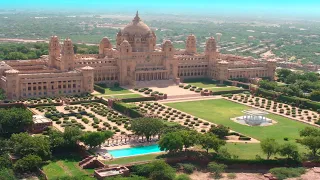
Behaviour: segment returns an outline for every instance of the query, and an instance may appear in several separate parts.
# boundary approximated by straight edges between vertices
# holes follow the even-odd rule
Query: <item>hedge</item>
[[[143,117],[143,114],[138,111],[137,109],[138,107],[132,104],[127,104],[123,102],[119,101],[121,102],[114,102],[113,105],[113,109],[114,109],[132,118],[136,118]]]
[[[154,101],[157,99],[153,96],[149,97],[144,97],[130,98],[126,98],[121,100],[121,101],[126,103],[130,102],[134,102],[149,101]]]
[[[104,88],[100,86],[95,84],[94,86],[94,90],[102,94],[105,94],[105,88]]]
[[[235,94],[242,93],[248,90],[242,89],[239,90],[234,90],[226,91],[212,92],[212,95],[216,95],[229,94]]]
[[[256,91],[257,96],[258,95],[260,95],[266,98],[269,98],[273,99],[276,97],[278,98],[274,99],[279,102],[282,102],[288,104],[294,104],[295,106],[299,106],[302,108],[306,108],[311,109],[315,111],[318,111],[320,108],[320,103],[307,99],[291,96],[289,96],[283,95],[273,91],[270,91],[260,88]]]

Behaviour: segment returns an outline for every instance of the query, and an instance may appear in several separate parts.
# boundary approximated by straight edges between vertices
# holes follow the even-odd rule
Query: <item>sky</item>
[[[219,13],[224,14],[254,14],[267,15],[282,14],[290,16],[302,16],[306,15],[311,16],[320,16],[320,0],[196,0],[192,1],[188,0],[0,0],[0,9],[15,9],[19,10],[22,9],[45,10],[64,11],[68,10],[73,11],[78,10],[76,11],[119,12],[131,12],[136,10],[143,11],[147,13],[157,13],[186,14],[215,14]]]

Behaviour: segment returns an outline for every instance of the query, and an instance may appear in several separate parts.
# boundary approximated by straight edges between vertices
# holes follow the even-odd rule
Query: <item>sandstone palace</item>
[[[164,41],[160,47],[156,47],[156,34],[142,21],[137,13],[131,23],[129,24],[116,35],[116,44],[112,45],[108,38],[103,38],[100,43],[99,48],[99,54],[92,55],[74,54],[73,45],[71,40],[67,38],[61,45],[57,36],[51,37],[49,44],[49,56],[34,60],[13,60],[1,62],[0,67],[1,80],[0,84],[6,93],[7,99],[14,99],[34,97],[39,97],[80,94],[93,91],[94,83],[104,83],[110,85],[117,83],[121,85],[130,85],[134,86],[138,81],[162,80],[171,80],[179,84],[180,79],[195,78],[201,78],[205,77],[217,80],[223,80],[235,78],[246,78],[267,77],[273,79],[275,71],[276,65],[274,61],[259,62],[251,58],[220,54],[217,48],[216,40],[212,37],[207,40],[204,53],[198,53],[196,46],[196,38],[193,34],[187,37],[185,50],[175,50],[170,40]]]

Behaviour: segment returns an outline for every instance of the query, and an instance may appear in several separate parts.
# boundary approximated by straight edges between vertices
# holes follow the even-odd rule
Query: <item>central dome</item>
[[[137,12],[136,16],[135,17],[132,21],[131,23],[124,27],[124,28],[121,33],[124,35],[126,34],[133,35],[141,36],[145,36],[151,33],[152,32],[150,28],[144,23],[141,20]]]

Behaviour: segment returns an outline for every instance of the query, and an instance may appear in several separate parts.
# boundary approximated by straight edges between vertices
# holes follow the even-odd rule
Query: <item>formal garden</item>
[[[299,121],[306,123],[319,125],[320,123],[320,117],[318,113],[314,111],[297,107],[282,103],[276,102],[275,101],[260,97],[253,96],[249,94],[235,94],[233,95],[225,95],[229,100],[259,109],[277,114]]]
[[[115,135],[119,135],[130,134],[130,119],[116,111],[100,103],[94,102],[87,103],[83,103],[75,105],[61,106],[42,106],[31,109],[38,114],[44,115],[45,117],[50,118],[53,122],[54,127],[62,131],[63,131],[65,127],[71,126],[78,127],[84,131],[101,131],[108,130],[113,131]]]

